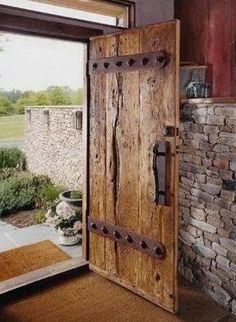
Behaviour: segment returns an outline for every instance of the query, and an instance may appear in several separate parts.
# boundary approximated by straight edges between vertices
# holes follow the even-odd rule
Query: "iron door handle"
[[[168,167],[170,152],[170,143],[167,141],[159,141],[154,145],[153,150],[153,170],[155,182],[155,193],[154,202],[158,205],[168,205],[169,195],[168,197],[169,189],[168,181],[169,175],[169,171]]]

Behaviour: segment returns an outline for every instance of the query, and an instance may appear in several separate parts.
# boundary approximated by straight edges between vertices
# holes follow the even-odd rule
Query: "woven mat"
[[[195,287],[186,282],[179,290],[180,308],[180,313],[176,315],[171,314],[133,293],[93,273],[88,273],[81,276],[77,273],[69,277],[60,278],[58,282],[46,283],[45,288],[35,289],[34,292],[22,295],[18,298],[14,299],[3,307],[0,306],[0,321],[3,322],[201,322],[226,321],[235,322],[236,319],[221,319],[228,313],[225,309],[208,297]]]
[[[0,281],[3,281],[38,269],[64,261],[70,259],[70,256],[65,253],[58,247],[49,240],[45,240],[34,244],[13,249],[5,252],[0,253]]]

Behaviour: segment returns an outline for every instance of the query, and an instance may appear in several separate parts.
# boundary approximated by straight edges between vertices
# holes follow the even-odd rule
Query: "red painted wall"
[[[209,66],[208,77],[212,84],[213,96],[217,96],[221,97],[228,96],[236,96],[236,58],[235,54],[236,44],[236,0],[175,0],[175,17],[181,20],[181,61],[192,61],[201,64],[205,64]]]

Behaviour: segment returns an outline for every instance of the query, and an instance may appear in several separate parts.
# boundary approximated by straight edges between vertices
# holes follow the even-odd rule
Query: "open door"
[[[89,261],[91,269],[172,312],[177,311],[177,238],[178,216],[178,155],[179,95],[179,21],[173,21],[120,32],[116,34],[95,37],[90,40],[89,59],[90,91],[89,124],[89,186],[88,201]]]

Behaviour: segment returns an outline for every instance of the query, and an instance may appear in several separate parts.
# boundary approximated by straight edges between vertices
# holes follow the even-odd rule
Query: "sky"
[[[0,88],[6,90],[18,89],[23,90],[40,90],[45,89],[49,86],[53,85],[60,86],[66,86],[75,89],[83,86],[83,45],[79,43],[37,37],[33,37],[10,34],[0,34],[0,45],[5,49],[0,54]]]
[[[9,90],[15,89],[26,90],[40,90],[45,89],[49,86],[53,85],[62,86],[68,86],[74,89],[83,87],[83,45],[77,42],[72,42],[25,36],[10,34],[2,34],[0,31],[0,47],[4,46],[4,51],[0,53],[0,89]],[[37,3],[29,0],[0,0],[0,4],[15,6],[33,10],[44,11],[50,13],[88,20],[106,23],[112,22],[111,17],[106,17],[104,22],[104,16],[97,15],[74,10]]]

